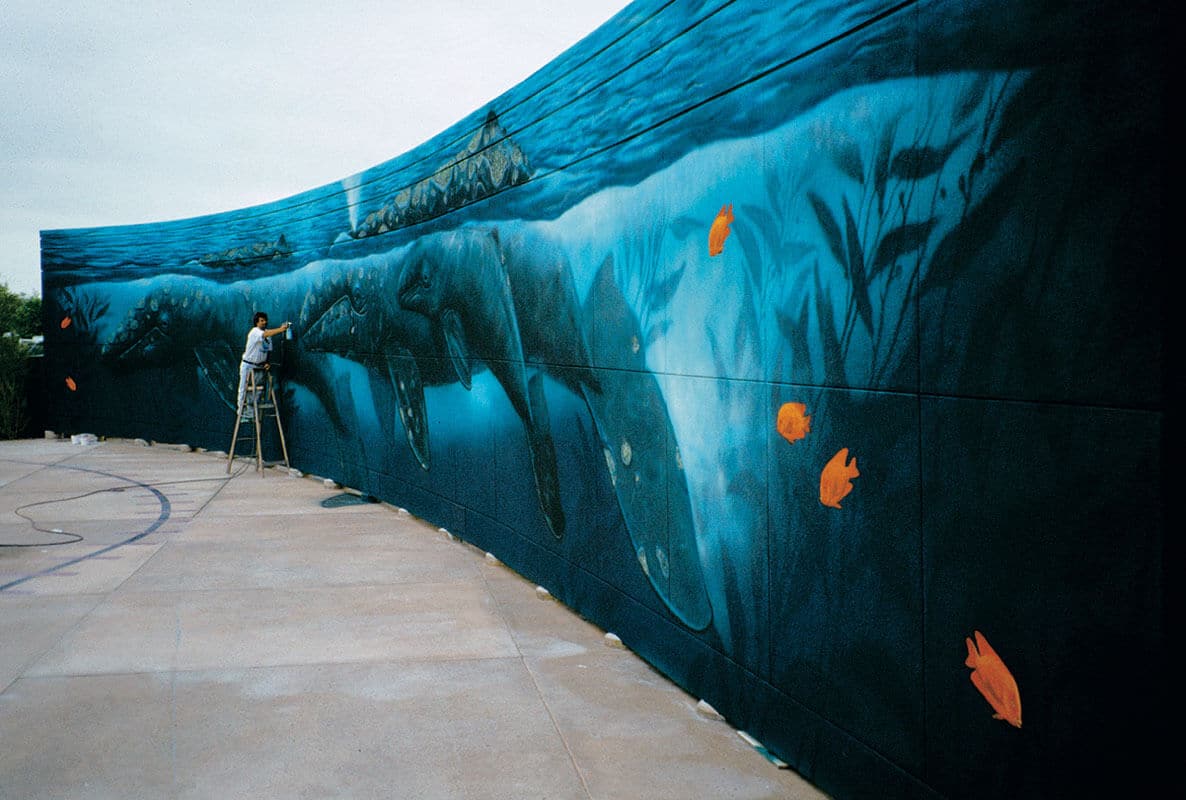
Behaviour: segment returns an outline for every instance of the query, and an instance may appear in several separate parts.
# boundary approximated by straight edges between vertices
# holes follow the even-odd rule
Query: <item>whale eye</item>
[[[421,272],[419,284],[424,288],[427,288],[431,286],[431,280],[429,274],[426,272]]]

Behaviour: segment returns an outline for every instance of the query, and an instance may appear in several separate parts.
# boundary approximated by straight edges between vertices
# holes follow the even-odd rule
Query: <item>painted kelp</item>
[[[805,4],[773,11],[741,3],[637,4],[531,80],[412,154],[327,188],[225,218],[44,235],[47,349],[57,427],[226,447],[235,369],[251,310],[296,322],[297,337],[280,353],[292,457],[300,467],[396,502],[491,551],[606,628],[836,796],[1055,796],[1109,782],[1081,765],[1124,756],[1144,765],[1155,748],[1157,668],[1163,657],[1159,451],[1163,414],[1156,230],[1160,227],[1157,62],[1137,46],[1157,23],[1155,12],[1099,3],[1059,13],[1040,5],[995,3]],[[186,401],[165,411],[141,400],[164,385]],[[1099,687],[1135,686],[1120,703],[1100,697]],[[1126,787],[1150,777],[1117,769]]]

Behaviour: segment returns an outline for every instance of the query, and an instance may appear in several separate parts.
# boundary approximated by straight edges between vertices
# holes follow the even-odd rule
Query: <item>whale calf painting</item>
[[[244,324],[258,308],[295,327],[274,352],[292,464],[396,504],[484,549],[607,631],[833,797],[1062,797],[1133,791],[1162,781],[1166,675],[1162,466],[1165,417],[1160,134],[1163,86],[1160,10],[1151,4],[928,0],[882,3],[639,0],[533,76],[416,149],[356,175],[270,204],[189,220],[41,233],[49,427],[227,448]]]

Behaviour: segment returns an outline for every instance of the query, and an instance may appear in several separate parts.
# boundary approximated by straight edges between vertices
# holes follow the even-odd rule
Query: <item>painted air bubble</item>
[[[620,449],[620,454],[621,460],[624,466],[630,466],[632,459],[632,448],[627,440],[623,440]]]
[[[606,447],[603,451],[611,484],[616,487],[616,464],[612,452]]]

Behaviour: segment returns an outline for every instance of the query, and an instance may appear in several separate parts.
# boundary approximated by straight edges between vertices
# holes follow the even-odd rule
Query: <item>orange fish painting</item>
[[[711,226],[709,234],[709,256],[719,256],[723,251],[725,241],[731,232],[729,226],[734,219],[732,203],[722,206]]]
[[[860,476],[855,457],[847,464],[849,448],[842,448],[826,465],[821,473],[820,482],[820,502],[825,506],[840,509],[840,501],[852,491],[853,487],[851,479]]]
[[[805,414],[806,410],[805,404],[796,402],[783,403],[777,415],[776,427],[778,431],[788,442],[793,443],[804,438],[810,431],[811,416]]]
[[[61,320],[60,324],[60,328],[64,330],[69,327],[72,323],[72,319],[70,316],[66,316]]]
[[[1005,721],[1017,728],[1022,728],[1021,705],[1018,687],[1014,678],[997,653],[979,631],[974,631],[975,643],[969,638],[965,638],[968,654],[965,664],[973,670],[970,676],[972,682],[989,703],[994,710],[993,718]]]
[[[77,391],[77,385],[73,378],[68,375],[65,379],[65,383],[67,387],[70,391]]]

